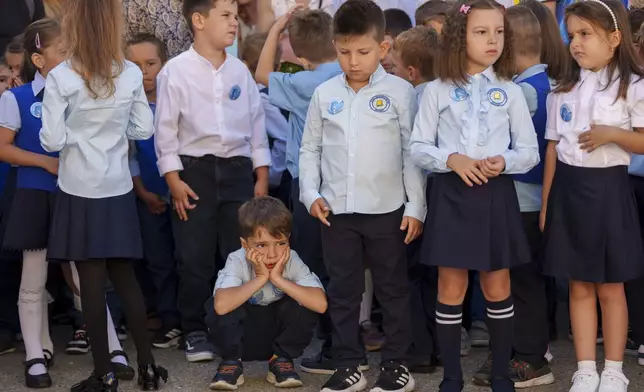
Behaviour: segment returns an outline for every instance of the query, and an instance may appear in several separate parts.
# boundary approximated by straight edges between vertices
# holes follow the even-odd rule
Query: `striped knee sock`
[[[451,306],[437,302],[436,309],[436,329],[437,337],[441,359],[444,367],[444,379],[449,379],[462,380],[463,377],[460,360],[460,341],[463,312],[462,305]]]
[[[497,302],[493,302],[487,301],[487,322],[490,338],[490,345],[492,357],[492,377],[508,377],[509,362],[512,355],[513,329],[513,324],[514,308],[513,299],[511,296],[504,300]]]

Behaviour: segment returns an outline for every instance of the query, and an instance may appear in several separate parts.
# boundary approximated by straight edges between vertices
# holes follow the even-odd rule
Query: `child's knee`
[[[457,274],[451,273],[447,274],[443,273],[439,273],[438,286],[439,297],[442,302],[448,302],[452,304],[462,303],[466,294],[468,282],[467,277],[467,270],[464,274]]]
[[[598,298],[601,303],[619,301],[625,301],[625,297],[624,288],[623,284],[619,283],[615,283],[613,284],[598,284],[596,289]]]
[[[579,301],[583,300],[587,300],[596,298],[597,293],[595,289],[595,285],[592,283],[571,281],[569,284],[570,299]]]

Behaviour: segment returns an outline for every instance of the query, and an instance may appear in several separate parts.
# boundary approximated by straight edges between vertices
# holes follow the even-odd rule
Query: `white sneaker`
[[[599,392],[626,392],[628,387],[629,381],[626,377],[622,372],[611,369],[604,369],[601,375],[601,382],[599,386]]]
[[[599,375],[596,370],[584,369],[580,369],[573,374],[572,381],[572,386],[569,392],[597,392],[600,383],[600,379]]]

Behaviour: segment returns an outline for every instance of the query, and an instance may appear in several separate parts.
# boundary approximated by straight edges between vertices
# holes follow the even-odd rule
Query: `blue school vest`
[[[551,90],[550,82],[546,72],[542,72],[529,77],[520,83],[527,83],[536,89],[538,106],[536,111],[532,117],[533,124],[536,132],[539,147],[540,163],[527,173],[524,174],[514,175],[514,180],[526,183],[538,184],[542,184],[543,180],[544,162],[547,143],[545,136],[545,132],[547,119],[546,104],[547,97]]]
[[[139,164],[140,169],[141,179],[146,189],[147,190],[163,197],[167,196],[169,192],[169,189],[165,180],[160,174],[157,164],[157,158],[155,149],[154,134],[150,139],[144,140],[137,140],[135,143],[137,150],[137,154],[136,158]],[[154,103],[150,103],[150,107],[153,113],[155,113],[156,106]]]
[[[45,151],[41,145],[39,135],[42,125],[41,117],[42,113],[42,94],[34,96],[31,82],[11,90],[15,97],[18,104],[21,121],[21,127],[16,136],[14,143],[16,146],[26,151],[58,158],[58,152],[50,153]],[[45,190],[51,192],[56,191],[56,185],[57,177],[51,174],[44,169],[38,167],[20,166],[17,169],[17,188]]]

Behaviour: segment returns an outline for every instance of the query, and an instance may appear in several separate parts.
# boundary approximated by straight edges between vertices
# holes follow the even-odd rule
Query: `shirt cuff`
[[[514,163],[514,156],[513,151],[507,151],[499,155],[501,155],[504,158],[505,162],[505,166],[502,173],[507,173],[510,169],[510,172],[512,168]]]
[[[447,165],[447,163],[449,156],[456,152],[451,151],[447,151],[440,149],[438,149],[436,160],[437,171],[448,172],[452,171],[451,170]]]
[[[322,197],[317,191],[309,191],[311,192],[306,192],[302,193],[300,199],[307,209],[308,213],[309,212],[310,214],[313,203],[318,199]]]
[[[253,164],[253,169],[257,169],[258,167],[271,166],[271,154],[270,149],[266,148],[254,149],[251,154],[253,156],[251,157]]]
[[[157,164],[161,175],[165,175],[167,173],[175,171],[179,171],[183,170],[183,166],[180,157],[176,154],[169,154],[158,159]]]
[[[547,128],[545,132],[544,138],[548,140],[559,141],[561,140],[561,136],[557,133],[555,129],[553,129]]]
[[[427,209],[415,203],[407,202],[404,207],[404,216],[412,217],[424,223],[426,216]]]

